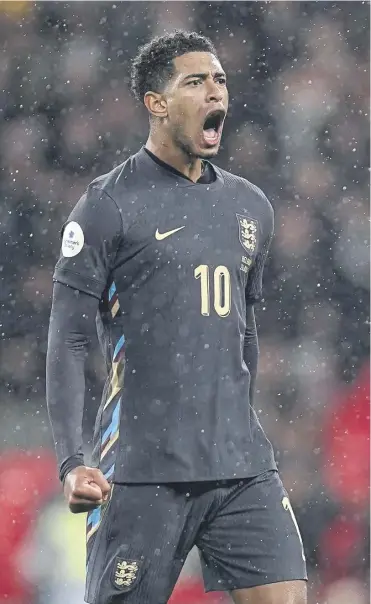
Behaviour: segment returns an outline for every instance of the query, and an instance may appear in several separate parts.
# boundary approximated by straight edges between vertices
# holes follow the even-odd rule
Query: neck
[[[146,148],[162,161],[173,167],[185,176],[194,182],[197,182],[201,176],[202,172],[202,162],[200,158],[190,156],[170,142],[163,139],[159,140],[151,131],[145,146]]]

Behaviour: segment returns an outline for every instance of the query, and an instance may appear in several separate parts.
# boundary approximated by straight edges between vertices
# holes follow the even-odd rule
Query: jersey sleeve
[[[249,273],[245,294],[247,304],[252,304],[261,300],[262,296],[262,285],[264,268],[270,247],[273,236],[274,228],[274,217],[273,208],[265,196],[264,197],[267,207],[267,214],[264,222],[266,227],[263,230],[263,243],[256,257],[255,262]]]
[[[122,223],[121,214],[114,200],[104,192],[91,186],[78,202],[62,230],[62,240],[60,257],[56,265],[53,277],[53,281],[61,283],[93,296],[99,299],[107,283],[108,277],[113,267],[117,252],[122,236]]]

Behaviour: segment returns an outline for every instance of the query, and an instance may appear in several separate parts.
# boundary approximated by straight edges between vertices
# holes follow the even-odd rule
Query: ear
[[[144,99],[144,103],[147,109],[152,116],[160,118],[164,118],[167,117],[168,113],[167,103],[165,99],[161,94],[150,91],[145,94]]]

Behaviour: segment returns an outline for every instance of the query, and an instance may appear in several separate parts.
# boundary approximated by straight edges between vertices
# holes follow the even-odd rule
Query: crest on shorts
[[[139,564],[137,561],[127,560],[121,559],[123,558],[116,557],[113,570],[112,580],[115,587],[121,591],[129,591],[134,585],[137,580],[139,572]]]
[[[237,219],[239,228],[239,239],[241,244],[246,251],[252,254],[256,251],[257,245],[257,240],[258,222],[255,220],[239,214],[236,214]]]

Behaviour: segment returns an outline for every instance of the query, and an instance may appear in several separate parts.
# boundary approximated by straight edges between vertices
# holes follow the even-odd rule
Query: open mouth
[[[209,145],[214,145],[218,143],[220,139],[221,133],[221,129],[225,116],[225,112],[222,110],[217,110],[209,113],[206,118],[203,127],[203,134],[205,142]]]

